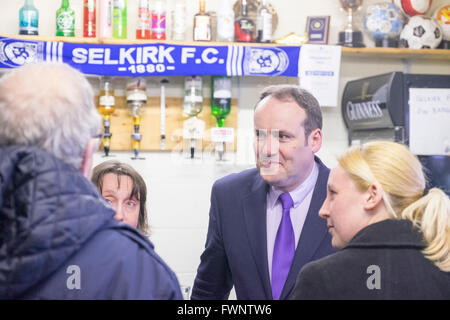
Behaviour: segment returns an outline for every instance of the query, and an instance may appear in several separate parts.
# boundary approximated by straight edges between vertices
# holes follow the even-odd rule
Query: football
[[[450,41],[450,4],[441,7],[437,9],[433,15],[433,16],[441,26],[443,33],[443,39],[449,41]]]
[[[398,36],[401,32],[404,24],[405,18],[403,14],[399,8],[395,5],[388,2],[382,2],[374,4],[368,6],[364,18],[364,27],[367,32],[375,39],[392,38]]]
[[[396,4],[405,14],[411,17],[413,16],[425,14],[429,9],[431,5],[432,1],[433,0],[392,0],[392,3]]]
[[[431,49],[437,48],[442,40],[442,30],[439,24],[432,18],[421,16],[413,16],[405,26],[400,35],[400,46],[402,47],[414,49],[420,49],[424,48]]]

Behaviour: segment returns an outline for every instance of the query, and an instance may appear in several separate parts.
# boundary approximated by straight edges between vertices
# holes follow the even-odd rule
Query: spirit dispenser
[[[112,84],[112,78],[108,77],[102,77],[100,86],[99,103],[99,112],[103,117],[104,132],[103,137],[103,142],[105,157],[109,156],[110,146],[110,142],[112,135],[110,131],[110,121],[111,117],[115,110],[115,101],[114,92]]]
[[[139,157],[140,147],[140,143],[142,139],[142,135],[143,134],[139,133],[141,117],[140,115],[140,111],[143,105],[147,103],[146,87],[146,83],[144,78],[141,77],[137,78],[132,78],[127,82],[126,91],[127,103],[131,111],[133,119],[133,132],[131,136],[132,140],[132,146],[134,153],[134,157],[131,159],[145,159]]]
[[[183,115],[189,117],[189,119],[185,120],[183,124],[183,138],[185,141],[189,141],[190,158],[194,159],[195,150],[198,144],[200,144],[203,138],[205,127],[205,122],[197,118],[197,116],[202,110],[203,105],[202,84],[202,78],[199,76],[188,76],[185,80],[185,93],[183,105]]]
[[[233,128],[225,128],[225,119],[230,114],[231,108],[231,78],[226,76],[211,76],[211,106],[212,114],[216,119],[216,128],[211,128],[211,140],[216,143],[216,152],[218,155],[220,161],[223,160],[223,156],[225,151],[226,142],[234,142],[234,132]]]

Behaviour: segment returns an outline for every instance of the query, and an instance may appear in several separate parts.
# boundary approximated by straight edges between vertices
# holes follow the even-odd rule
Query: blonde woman
[[[419,160],[404,146],[396,143],[379,141],[367,143],[357,148],[352,149],[338,159],[338,164],[330,173],[327,190],[327,197],[318,215],[326,220],[333,246],[342,250],[334,254],[306,265],[299,275],[290,299],[450,299],[450,199],[442,190],[434,188],[425,193],[426,180]]]

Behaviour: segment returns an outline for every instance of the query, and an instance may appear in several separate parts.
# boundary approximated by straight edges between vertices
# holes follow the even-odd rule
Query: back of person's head
[[[359,147],[353,148],[338,159],[339,164],[351,177],[360,191],[366,191],[372,183],[378,182],[384,191],[383,198],[386,207],[394,219],[407,219],[420,229],[428,245],[423,252],[427,258],[431,260],[443,271],[450,271],[450,199],[442,190],[433,187],[425,196],[426,180],[420,161],[410,152],[406,146],[397,143],[385,141],[376,141],[367,143]]]
[[[310,92],[295,85],[274,85],[266,88],[261,92],[259,101],[256,107],[260,104],[260,102],[269,97],[282,101],[294,101],[306,112],[306,118],[304,122],[305,137],[307,138],[313,130],[318,129],[316,128],[322,129],[322,114],[320,105],[315,97]]]
[[[80,72],[65,64],[36,63],[25,65],[14,70],[3,76],[0,80],[0,146],[15,145],[37,146],[79,169],[81,168],[84,153],[89,140],[99,133],[101,119],[95,108],[93,91],[88,81]]]
[[[147,195],[147,189],[145,181],[139,173],[131,166],[116,160],[110,160],[98,164],[93,170],[93,174],[91,180],[97,187],[100,193],[102,193],[103,185],[103,178],[110,173],[120,176],[129,176],[132,182],[132,188],[130,198],[134,198],[139,199],[140,207],[137,229],[141,231],[145,235],[149,235],[149,229],[147,219],[146,201]]]

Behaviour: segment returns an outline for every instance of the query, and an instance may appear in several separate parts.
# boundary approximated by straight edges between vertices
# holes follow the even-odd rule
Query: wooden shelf
[[[419,49],[397,48],[383,48],[379,47],[363,48],[356,48],[342,47],[342,53],[344,57],[376,59],[383,58],[411,59],[418,60],[450,60],[450,50],[442,49]]]

